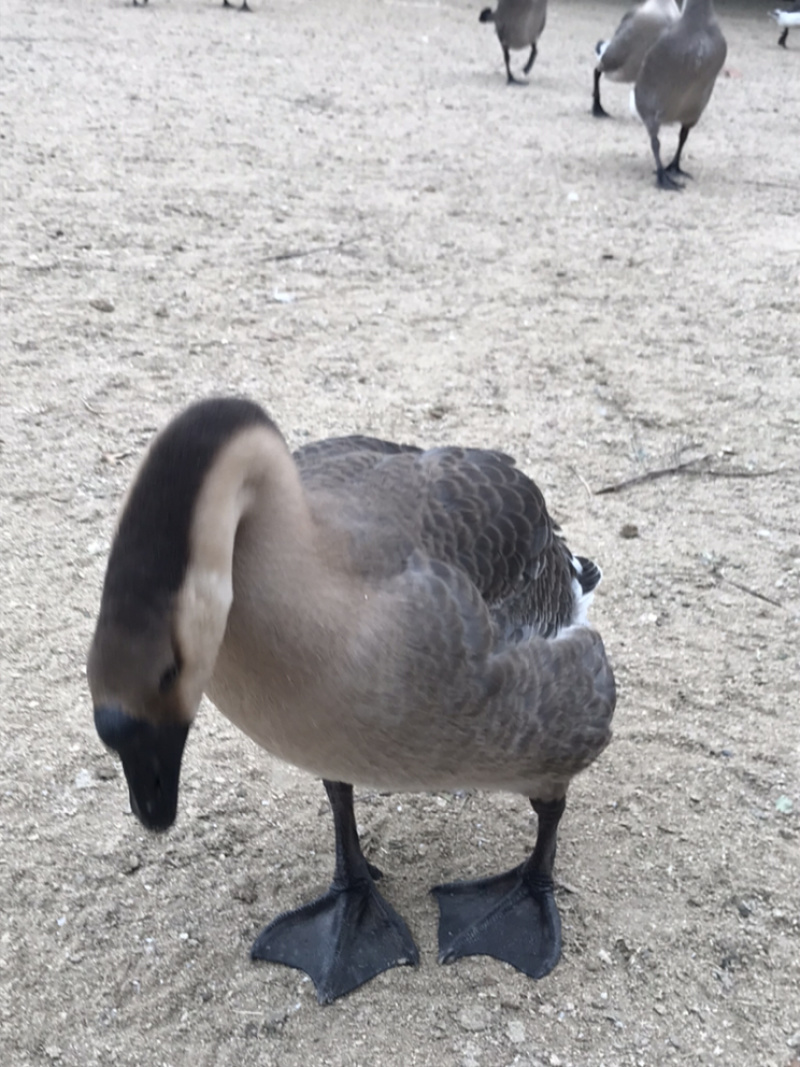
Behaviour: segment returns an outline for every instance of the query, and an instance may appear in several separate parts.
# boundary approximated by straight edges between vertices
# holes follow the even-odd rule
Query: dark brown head
[[[211,673],[224,632],[232,596],[231,560],[238,517],[235,486],[228,488],[224,471],[211,477],[227,445],[245,430],[273,424],[258,406],[244,399],[216,399],[199,402],[182,413],[156,438],[135,479],[124,506],[110,554],[96,629],[88,656],[87,675],[94,706],[95,725],[102,742],[121,756],[134,812],[146,827],[160,831],[170,826],[176,817],[180,765],[186,736]]]

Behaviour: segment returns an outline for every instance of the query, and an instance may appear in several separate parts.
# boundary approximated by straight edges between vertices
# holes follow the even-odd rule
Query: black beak
[[[94,709],[95,724],[100,740],[120,755],[129,788],[132,809],[143,825],[151,830],[162,831],[170,827],[176,818],[181,759],[189,727],[185,725],[168,725],[157,727],[134,718],[118,707],[101,707]]]

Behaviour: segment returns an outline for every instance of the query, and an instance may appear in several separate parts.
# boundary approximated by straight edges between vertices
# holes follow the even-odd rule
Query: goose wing
[[[333,522],[347,530],[352,544],[353,565],[371,578],[390,577],[405,570],[413,553],[422,553],[429,558],[457,568],[472,582],[504,628],[525,627],[547,634],[572,621],[575,565],[535,483],[516,467],[514,460],[501,452],[447,447],[425,451],[362,437],[336,439],[307,446],[294,455],[309,496],[324,522]]]

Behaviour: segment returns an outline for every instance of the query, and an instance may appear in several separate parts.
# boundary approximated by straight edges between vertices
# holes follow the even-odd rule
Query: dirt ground
[[[589,115],[593,43],[617,25],[618,5],[554,0],[529,88],[506,88],[499,45],[472,1],[262,0],[248,17],[203,0],[154,0],[142,9],[107,0],[3,0],[0,22],[0,167],[3,187],[0,454],[0,833],[0,1060],[3,1064],[330,1067],[641,1067],[652,1064],[786,1067],[800,1055],[800,733],[797,702],[800,624],[800,316],[798,188],[800,33],[781,51],[763,10],[723,9],[729,61],[684,157],[694,179],[680,196],[657,191],[645,130],[628,112],[628,87],[605,85],[606,123]],[[332,871],[332,832],[320,784],[264,755],[207,705],[187,745],[179,820],[168,836],[148,836],[129,812],[123,776],[94,733],[83,667],[119,499],[151,434],[189,400],[220,391],[250,394],[264,404],[293,443],[354,430],[420,444],[467,443],[506,449],[540,482],[574,549],[596,558],[606,574],[592,613],[614,660],[620,690],[614,743],[572,789],[556,864],[566,947],[559,967],[538,984],[486,957],[438,966],[433,883],[510,868],[530,849],[534,827],[524,798],[478,795],[358,796],[366,853],[386,871],[385,894],[409,922],[421,949],[421,967],[395,969],[324,1010],[301,972],[249,962],[249,942],[270,917],[323,891]],[[681,463],[682,471],[598,496],[600,488]]]

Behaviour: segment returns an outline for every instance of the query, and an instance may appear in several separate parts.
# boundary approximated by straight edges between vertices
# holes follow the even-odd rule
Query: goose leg
[[[668,173],[668,169],[663,166],[660,154],[660,143],[656,132],[651,133],[651,146],[655,160],[657,169],[657,183],[660,188],[671,191],[683,190],[683,185],[678,182]]]
[[[508,48],[504,45],[502,45],[504,60],[507,73],[507,84],[520,85],[526,85],[527,83],[517,78],[512,74],[510,66],[510,53]]]
[[[537,46],[535,42],[531,45],[531,50],[529,58],[527,62],[523,68],[523,73],[528,74],[532,68],[535,60],[537,56]]]
[[[788,47],[786,43],[788,35],[788,26],[782,30],[778,40],[778,45],[785,48]]]
[[[691,179],[691,175],[680,168],[680,157],[691,127],[682,125],[680,130],[678,146],[675,157],[665,169],[670,175],[679,175]]]
[[[592,114],[596,117],[600,118],[605,117],[609,117],[608,113],[602,106],[600,96],[600,80],[602,71],[595,69],[594,74],[593,103],[592,110]]]
[[[367,863],[360,846],[353,809],[352,785],[325,781],[325,787],[332,806],[336,839],[336,862],[333,880],[328,892],[311,903],[278,917],[262,931],[252,946],[250,957],[283,964],[303,970],[313,979],[320,1004],[329,1003],[384,971],[400,964],[418,964],[418,951],[406,924],[378,892],[373,879],[381,873]]]
[[[432,892],[436,895],[440,910],[439,933],[439,961],[444,964],[469,955],[488,955],[508,963],[533,978],[541,978],[554,968],[561,955],[561,926],[553,892],[552,873],[556,850],[557,828],[565,807],[565,798],[547,802],[532,799],[531,803],[538,816],[538,833],[534,850],[527,861],[509,872],[473,882],[457,882],[435,887]]]

